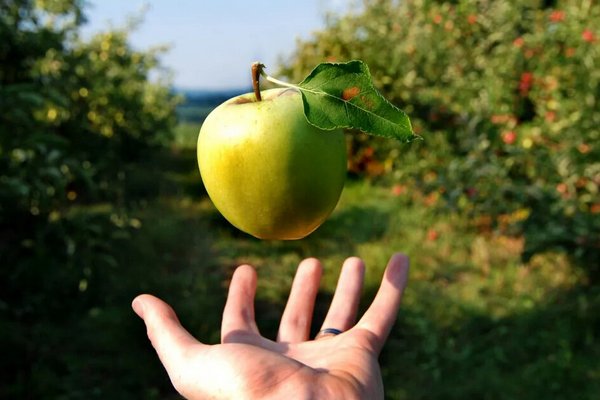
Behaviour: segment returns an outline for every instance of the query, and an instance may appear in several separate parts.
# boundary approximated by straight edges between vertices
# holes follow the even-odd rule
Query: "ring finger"
[[[343,265],[331,305],[321,328],[321,331],[325,330],[336,331],[345,331],[351,328],[355,323],[364,279],[365,267],[363,262],[360,258],[352,257],[346,260]],[[337,333],[325,333],[317,335],[318,339],[334,335]]]

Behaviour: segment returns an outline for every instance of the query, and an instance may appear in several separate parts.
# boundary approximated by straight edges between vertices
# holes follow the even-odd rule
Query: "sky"
[[[347,9],[352,0],[147,0],[88,0],[86,11],[88,22],[82,31],[85,38],[94,33],[114,27],[124,26],[130,17],[143,16],[141,23],[131,35],[130,42],[137,49],[145,49],[159,45],[167,45],[171,48],[162,56],[162,64],[173,71],[173,82],[176,87],[186,89],[228,89],[250,87],[250,66],[253,61],[261,61],[273,74],[280,59],[290,56],[295,47],[297,38],[309,39],[313,32],[325,27],[325,14],[329,11],[342,12]]]

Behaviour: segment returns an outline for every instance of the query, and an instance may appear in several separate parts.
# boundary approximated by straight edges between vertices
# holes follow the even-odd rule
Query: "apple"
[[[502,133],[502,139],[505,144],[509,145],[513,144],[516,140],[517,136],[515,132],[513,131],[507,131]]]
[[[231,224],[243,231],[261,239],[295,240],[307,236],[320,226],[335,208],[343,189],[347,168],[345,139],[342,130],[324,131],[309,124],[304,115],[301,94],[297,89],[281,88],[262,91],[262,100],[258,101],[254,92],[238,96],[221,104],[210,113],[201,127],[198,139],[197,152],[200,173],[207,192],[214,205]]]

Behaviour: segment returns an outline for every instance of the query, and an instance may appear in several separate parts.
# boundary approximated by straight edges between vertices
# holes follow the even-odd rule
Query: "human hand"
[[[383,399],[383,384],[377,358],[395,321],[408,275],[409,258],[401,254],[395,254],[389,261],[375,299],[359,321],[355,323],[364,276],[365,266],[361,260],[353,257],[345,260],[332,302],[322,327],[340,329],[341,335],[319,334],[313,341],[309,337],[311,320],[322,271],[319,261],[313,258],[304,260],[299,265],[281,321],[276,342],[261,336],[256,325],[253,306],[257,278],[255,270],[246,264],[238,267],[232,278],[224,311],[221,330],[221,345],[208,345],[200,342],[182,327],[173,309],[161,300],[150,295],[139,295],[132,303],[133,310],[145,321],[149,338],[176,389],[187,399]]]

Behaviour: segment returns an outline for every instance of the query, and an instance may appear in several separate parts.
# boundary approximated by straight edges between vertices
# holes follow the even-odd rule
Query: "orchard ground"
[[[197,168],[195,142],[200,123],[181,123],[171,149],[155,152],[129,169],[126,177],[127,217],[121,217],[113,204],[82,205],[71,210],[66,220],[107,221],[121,228],[109,238],[102,237],[103,225],[89,225],[80,253],[94,252],[93,269],[80,276],[74,271],[68,272],[79,281],[78,302],[67,305],[59,300],[67,294],[55,293],[44,302],[47,311],[42,318],[3,329],[5,335],[21,331],[24,336],[10,340],[38,346],[36,359],[23,359],[12,347],[1,350],[13,367],[8,384],[0,390],[0,397],[22,398],[28,393],[60,394],[64,398],[140,398],[157,399],[178,398],[146,337],[145,329],[130,307],[131,300],[141,292],[153,293],[169,302],[178,312],[183,324],[203,342],[218,343],[221,316],[230,276],[237,265],[248,262],[257,268],[259,276],[256,306],[259,327],[265,336],[274,337],[297,264],[306,256],[322,259],[324,275],[317,303],[314,327],[319,327],[331,300],[342,261],[353,254],[364,258],[367,267],[363,306],[368,304],[376,292],[387,258],[397,250],[411,255],[411,275],[399,317],[381,357],[387,399],[537,399],[541,398],[592,399],[600,392],[600,348],[598,341],[600,290],[586,281],[585,267],[572,264],[564,253],[541,253],[525,264],[521,260],[523,238],[504,236],[488,230],[474,231],[472,221],[441,212],[431,204],[432,198],[405,187],[349,177],[336,211],[315,233],[300,241],[260,241],[240,232],[225,221],[205,194]],[[78,284],[66,279],[56,287]],[[30,279],[46,276],[40,271]]]
[[[455,398],[524,399],[551,398],[590,399],[600,391],[600,348],[596,340],[600,291],[585,287],[586,274],[561,253],[541,253],[527,263],[521,262],[522,238],[474,231],[469,221],[448,215],[435,214],[426,195],[362,180],[349,179],[338,206],[328,221],[308,238],[297,241],[259,241],[233,228],[221,217],[203,191],[195,160],[195,133],[200,125],[189,123],[180,126],[171,152],[153,164],[154,178],[130,185],[145,194],[143,187],[151,183],[156,196],[144,199],[130,214],[140,222],[119,255],[123,281],[129,282],[118,297],[125,301],[141,290],[163,296],[178,311],[183,323],[201,340],[214,343],[219,339],[219,323],[229,278],[237,264],[249,263],[257,268],[259,276],[257,302],[258,325],[265,336],[274,337],[296,266],[305,257],[318,257],[324,264],[324,276],[317,304],[314,328],[318,327],[328,307],[343,260],[350,255],[362,256],[367,266],[363,305],[367,305],[377,289],[386,261],[395,250],[409,253],[412,262],[410,280],[399,318],[381,358],[388,399],[451,399]],[[149,345],[145,343],[145,331],[123,304],[111,303],[102,313],[119,310],[120,318],[128,321],[127,341],[134,342],[131,358],[139,357],[148,362],[133,373],[152,385],[148,394],[163,395],[170,387]],[[115,330],[98,325],[109,341]],[[115,342],[115,353],[123,345]]]

